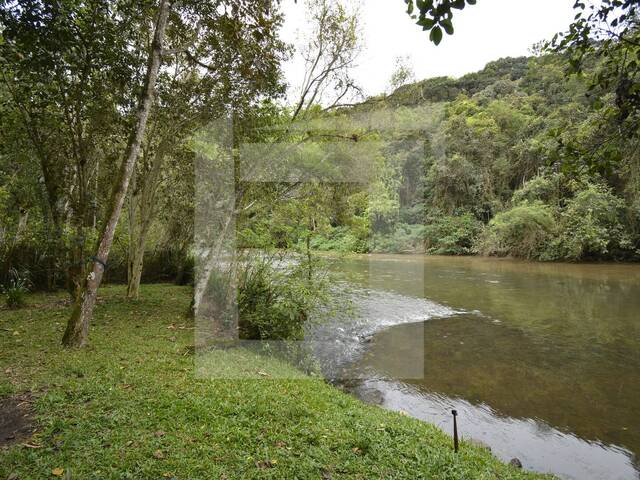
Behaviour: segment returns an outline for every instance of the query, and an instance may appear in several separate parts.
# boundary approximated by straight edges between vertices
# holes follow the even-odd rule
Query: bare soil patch
[[[28,439],[33,433],[35,426],[32,407],[33,397],[29,394],[21,394],[0,399],[0,448],[9,446],[15,443]]]

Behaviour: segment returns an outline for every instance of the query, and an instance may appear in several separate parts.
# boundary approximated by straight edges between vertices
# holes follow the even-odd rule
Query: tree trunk
[[[128,277],[127,298],[132,299],[138,299],[140,283],[143,269],[143,262],[147,236],[151,222],[152,208],[144,208],[142,204],[139,213],[140,222],[132,226],[132,234],[130,240],[131,243],[128,254]]]
[[[107,216],[90,272],[87,276],[77,296],[73,310],[63,337],[63,345],[73,347],[81,347],[87,344],[89,326],[97,296],[97,292],[101,282],[118,222],[143,139],[150,110],[153,100],[153,95],[161,61],[162,47],[164,39],[166,26],[171,5],[169,0],[160,0],[152,45],[149,56],[146,75],[139,103],[135,128],[132,132],[125,155],[118,175],[115,181],[112,197],[107,210]]]
[[[139,298],[139,291],[143,269],[144,255],[144,247],[142,248],[137,248],[134,250],[132,258],[130,260],[131,264],[130,275],[128,279],[127,294],[127,299],[136,300]]]
[[[155,214],[156,196],[159,184],[160,175],[166,151],[166,145],[162,143],[153,157],[150,170],[143,178],[143,184],[138,195],[132,195],[130,206],[130,246],[128,252],[128,278],[127,299],[138,299],[143,266],[147,236]]]
[[[129,237],[127,252],[127,280],[128,286],[127,293],[127,297],[129,297],[129,287],[133,273],[133,261],[135,246],[137,243],[137,224],[138,196],[139,198],[137,183],[138,175],[134,172],[131,182],[130,187],[131,192],[129,197],[128,208],[128,215]]]

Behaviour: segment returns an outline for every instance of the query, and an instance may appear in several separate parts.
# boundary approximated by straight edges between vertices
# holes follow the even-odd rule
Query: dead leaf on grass
[[[274,468],[278,461],[274,460],[261,460],[255,462],[256,467],[260,469],[265,469]]]
[[[32,443],[23,443],[22,445],[27,448],[33,449],[37,449],[42,448],[42,445],[40,445]]]

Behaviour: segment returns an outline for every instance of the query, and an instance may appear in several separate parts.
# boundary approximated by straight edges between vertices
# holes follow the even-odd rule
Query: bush
[[[487,255],[510,256],[528,259],[546,259],[546,246],[555,233],[556,225],[552,208],[538,201],[532,204],[527,203],[515,207],[507,211],[497,214],[494,219],[490,222],[480,245],[480,251]]]
[[[15,268],[9,271],[10,281],[2,288],[3,292],[6,296],[6,306],[14,309],[23,307],[25,304],[25,299],[26,295],[29,291],[29,276],[27,271],[18,272]]]
[[[556,175],[552,177],[540,175],[529,180],[520,189],[515,191],[512,197],[512,204],[517,205],[525,203],[532,203],[539,201],[546,203],[551,203],[559,197],[559,185],[563,180],[561,176]]]
[[[478,237],[482,230],[482,224],[471,214],[466,213],[459,216],[439,216],[433,219],[425,228],[425,242],[426,252],[430,254],[449,255],[467,255],[475,253],[475,244]]]
[[[238,305],[240,338],[252,340],[302,340],[304,336],[304,325],[307,321],[312,310],[326,299],[326,285],[320,280],[316,269],[304,261],[277,268],[270,259],[257,257],[244,262],[238,280]]]
[[[612,193],[609,188],[601,185],[590,184],[583,190],[578,192],[573,199],[569,200],[564,211],[561,216],[561,232],[554,245],[554,255],[565,259],[576,260],[592,257],[609,257],[632,251],[633,247],[630,235],[626,230],[623,223],[623,216],[625,209],[625,204],[623,200]]]

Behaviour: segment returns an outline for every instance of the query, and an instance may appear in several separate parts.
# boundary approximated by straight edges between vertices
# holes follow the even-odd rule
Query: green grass
[[[0,478],[55,478],[51,470],[62,467],[67,478],[176,479],[262,478],[303,479],[344,478],[361,479],[384,478],[486,479],[539,478],[504,465],[485,452],[465,443],[457,456],[451,450],[451,439],[437,428],[405,416],[362,403],[315,378],[306,377],[278,360],[261,358],[257,368],[255,354],[237,348],[213,352],[209,365],[219,376],[254,377],[258,367],[269,378],[197,379],[189,346],[193,344],[192,322],[183,316],[190,302],[190,289],[164,285],[144,285],[140,302],[126,302],[123,287],[108,286],[99,291],[103,301],[97,308],[90,334],[91,347],[68,352],[58,346],[70,308],[62,303],[64,295],[30,295],[27,309],[0,312],[0,370],[5,377],[0,383],[0,395],[32,391],[36,396],[34,407],[39,431],[28,441],[41,448],[28,448],[19,444],[0,452]],[[272,379],[288,376],[299,378]]]

